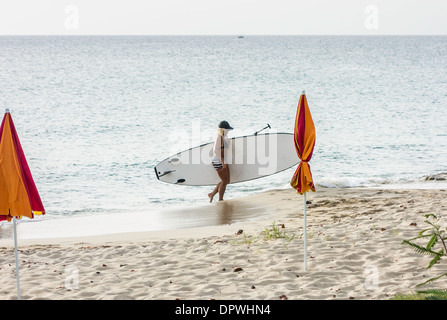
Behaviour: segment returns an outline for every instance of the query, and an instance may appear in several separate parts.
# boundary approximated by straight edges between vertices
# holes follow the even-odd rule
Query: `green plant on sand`
[[[433,214],[428,214],[423,216],[426,218],[425,223],[429,225],[430,227],[420,231],[417,237],[407,240],[403,240],[402,244],[407,246],[419,254],[428,255],[432,257],[426,269],[430,269],[434,265],[441,262],[442,257],[447,257],[447,247],[446,245],[447,239],[445,235],[447,228],[442,229],[440,225],[436,224],[439,220],[438,217]],[[447,299],[447,289],[429,289],[427,290],[421,290],[417,291],[418,294],[425,299]],[[447,272],[416,285],[419,287],[433,282],[443,277],[447,276]],[[427,244],[425,246],[415,243],[414,240],[429,239]],[[433,223],[428,219],[434,219]]]
[[[447,300],[447,290],[431,289],[433,290],[429,290],[419,291],[417,293],[405,295],[401,295],[399,294],[395,296],[393,300]]]
[[[246,234],[244,231],[242,234],[243,238],[236,241],[232,241],[233,244],[245,244],[250,245],[261,240],[267,241],[274,239],[283,238],[289,242],[297,236],[295,234],[291,235],[287,234],[283,229],[283,225],[279,225],[274,221],[271,228],[265,227],[265,230],[261,232],[262,233],[256,236]]]
[[[272,225],[272,228],[270,229],[266,227],[264,233],[264,240],[269,240],[277,238],[283,238],[289,241],[293,240],[295,238],[295,234],[293,235],[288,235],[284,230],[280,230],[284,227],[277,225],[275,221],[274,221]]]

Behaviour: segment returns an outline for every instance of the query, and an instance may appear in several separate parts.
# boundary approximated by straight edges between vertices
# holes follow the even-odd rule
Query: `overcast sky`
[[[0,35],[44,35],[49,34],[86,35],[90,34],[113,35],[242,35],[258,34],[263,35],[338,35],[398,34],[435,35],[447,35],[447,0],[267,0],[105,0],[0,0]]]

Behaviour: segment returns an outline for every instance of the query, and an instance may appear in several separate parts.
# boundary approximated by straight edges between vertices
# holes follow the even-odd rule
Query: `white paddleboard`
[[[230,183],[234,183],[246,181],[263,177],[282,171],[298,164],[299,160],[294,145],[294,135],[290,133],[268,133],[231,138],[230,148],[226,149],[227,155],[227,161],[230,172]],[[167,183],[196,186],[216,185],[220,180],[217,173],[212,164],[213,150],[214,143],[210,142],[178,153],[162,161],[154,167],[156,175],[159,180]]]

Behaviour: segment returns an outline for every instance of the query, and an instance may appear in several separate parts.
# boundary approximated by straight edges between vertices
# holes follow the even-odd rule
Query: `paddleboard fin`
[[[166,171],[161,174],[160,173],[160,172],[157,173],[157,177],[159,178],[164,176],[168,174],[168,173],[175,172],[175,170],[169,170],[167,171]]]

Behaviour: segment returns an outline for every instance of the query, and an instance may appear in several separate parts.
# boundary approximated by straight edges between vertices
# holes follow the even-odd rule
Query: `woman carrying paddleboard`
[[[226,155],[225,148],[227,151],[230,146],[230,141],[227,135],[229,130],[233,129],[227,121],[220,121],[218,128],[218,132],[214,143],[212,164],[221,180],[216,186],[212,192],[208,194],[211,203],[215,195],[219,192],[219,201],[222,201],[227,185],[230,181],[230,174],[228,166],[226,162],[225,154]]]

